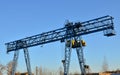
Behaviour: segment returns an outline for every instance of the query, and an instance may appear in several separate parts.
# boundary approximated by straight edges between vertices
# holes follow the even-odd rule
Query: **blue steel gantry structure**
[[[64,75],[68,75],[70,62],[71,52],[71,51],[73,48],[76,49],[77,54],[80,67],[81,73],[82,75],[86,75],[85,66],[82,44],[81,40],[82,42],[81,36],[102,31],[103,31],[104,35],[105,36],[109,36],[107,37],[115,35],[113,20],[113,17],[108,15],[106,16],[105,16],[90,20],[83,22],[74,22],[76,23],[70,22],[66,23],[64,27],[62,28],[61,28],[47,32],[42,33],[37,35],[32,36],[17,40],[10,42],[9,42],[5,44],[7,48],[7,53],[14,51],[14,55],[13,62],[14,62],[12,68],[12,75],[14,75],[16,70],[16,66],[19,54],[19,50],[22,49],[24,50],[24,55],[27,68],[28,74],[31,75],[32,75],[30,61],[28,48],[31,47],[38,46],[36,45],[41,45],[57,41],[65,42],[65,57],[63,61],[61,62],[63,62],[64,70]],[[80,44],[78,44],[73,47],[73,41],[72,43],[73,39],[74,41],[78,41],[80,42],[76,42]]]

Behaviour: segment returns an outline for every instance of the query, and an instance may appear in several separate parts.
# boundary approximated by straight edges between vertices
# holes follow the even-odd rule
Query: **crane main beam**
[[[59,41],[73,37],[85,35],[92,33],[98,32],[100,31],[104,31],[104,35],[106,36],[110,36],[115,35],[115,33],[113,23],[113,17],[108,15],[106,16],[100,17],[98,18],[83,22],[78,22],[74,23],[72,22],[68,22],[65,26],[65,27],[58,29],[47,32],[46,32],[36,35],[29,37],[28,37],[18,40],[6,43],[7,49],[7,53],[13,51],[26,48],[35,46],[44,44],[56,41]],[[71,31],[70,33],[66,34],[66,31],[69,31],[67,30]]]

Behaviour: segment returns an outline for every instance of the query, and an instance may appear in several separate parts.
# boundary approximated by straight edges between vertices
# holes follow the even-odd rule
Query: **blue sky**
[[[10,54],[6,54],[6,48],[4,44],[7,42],[13,41],[19,39],[33,35],[63,27],[65,23],[66,20],[69,20],[73,22],[78,22],[78,21],[82,22],[85,21],[99,17],[107,15],[110,15],[114,17],[114,22],[116,33],[118,35],[111,37],[107,37],[103,36],[103,32],[100,32],[88,35],[83,36],[83,39],[86,41],[87,45],[84,49],[84,55],[86,62],[90,67],[92,72],[96,72],[101,71],[104,58],[104,55],[106,58],[109,66],[109,70],[111,70],[120,69],[120,62],[119,57],[120,49],[119,51],[120,45],[120,30],[119,32],[120,24],[120,14],[119,16],[120,10],[120,4],[119,6],[120,1],[118,0],[67,0],[19,0],[1,0],[0,3],[0,63],[5,64],[6,64],[13,59],[13,52],[8,53]],[[49,69],[54,70],[58,69],[60,66],[63,67],[61,60],[63,59],[64,53],[64,43],[60,43],[58,40],[58,42],[54,42],[52,43],[46,44],[42,47],[39,46],[35,47],[29,48],[31,64],[33,70],[36,66],[41,66]],[[72,53],[70,71],[72,72],[74,67],[74,71],[78,71],[79,73],[79,66],[75,50],[73,50]],[[24,60],[23,52],[21,49],[19,58],[18,63],[17,71],[26,71],[26,68]]]

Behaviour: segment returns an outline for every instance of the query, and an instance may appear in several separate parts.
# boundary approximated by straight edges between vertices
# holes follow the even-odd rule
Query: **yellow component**
[[[70,47],[71,43],[72,44],[72,48],[76,48],[81,46],[82,45],[82,46],[86,46],[86,44],[84,40],[81,40],[81,43],[80,41],[72,40],[67,40],[66,46],[69,47]],[[81,44],[81,45],[80,45],[80,44]]]
[[[82,46],[86,46],[86,44],[84,40],[81,40],[81,42]]]
[[[72,46],[75,45],[75,40],[72,40]]]
[[[72,48],[75,48],[80,47],[80,43],[78,41],[74,40],[72,40]]]

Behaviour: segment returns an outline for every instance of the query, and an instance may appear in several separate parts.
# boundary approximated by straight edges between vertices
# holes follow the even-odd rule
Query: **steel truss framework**
[[[65,46],[65,56],[63,64],[64,68],[64,75],[68,75],[69,71],[70,61],[72,48],[72,40],[77,40],[79,41],[82,40],[81,37],[73,37],[75,38],[67,39],[66,39],[65,43],[66,41]],[[86,75],[86,72],[84,66],[85,66],[84,57],[83,48],[81,42],[80,43],[80,47],[76,47],[76,51],[78,58],[79,63],[81,71],[81,73],[82,75]],[[70,42],[70,46],[68,46],[70,47],[66,46],[66,44],[68,40],[71,40]]]
[[[106,16],[105,16],[98,18],[83,22],[78,22],[74,23],[72,22],[68,22],[65,26],[65,27],[54,30],[47,32],[46,32],[36,35],[29,37],[24,38],[19,40],[17,40],[10,42],[6,43],[7,49],[7,53],[12,52],[10,51],[15,51],[15,53],[13,61],[16,63],[17,63],[18,55],[18,50],[23,49],[24,49],[24,53],[27,67],[27,69],[29,73],[29,75],[31,75],[31,69],[30,65],[29,54],[27,48],[35,46],[44,44],[53,42],[58,41],[62,41],[62,42],[68,39],[70,39],[75,38],[80,36],[89,34],[97,32],[103,31],[105,36],[111,36],[115,35],[115,33],[113,23],[113,17],[112,17],[108,15]],[[81,59],[82,56],[80,55],[84,52],[82,52],[82,48],[76,48],[77,53],[79,61],[80,64],[82,60]],[[65,51],[66,51],[65,54],[69,56],[65,56],[66,58],[64,59],[69,60],[70,60],[70,58],[71,48],[67,48],[66,46]],[[64,74],[66,74],[67,75],[68,71],[69,63],[70,62],[66,61],[66,65],[64,66],[68,65],[68,67],[64,67]],[[15,72],[15,68],[16,69],[15,65],[13,65],[13,70],[14,72],[11,73],[16,73]],[[82,68],[81,71],[83,71]],[[11,74],[13,75],[15,74]]]

